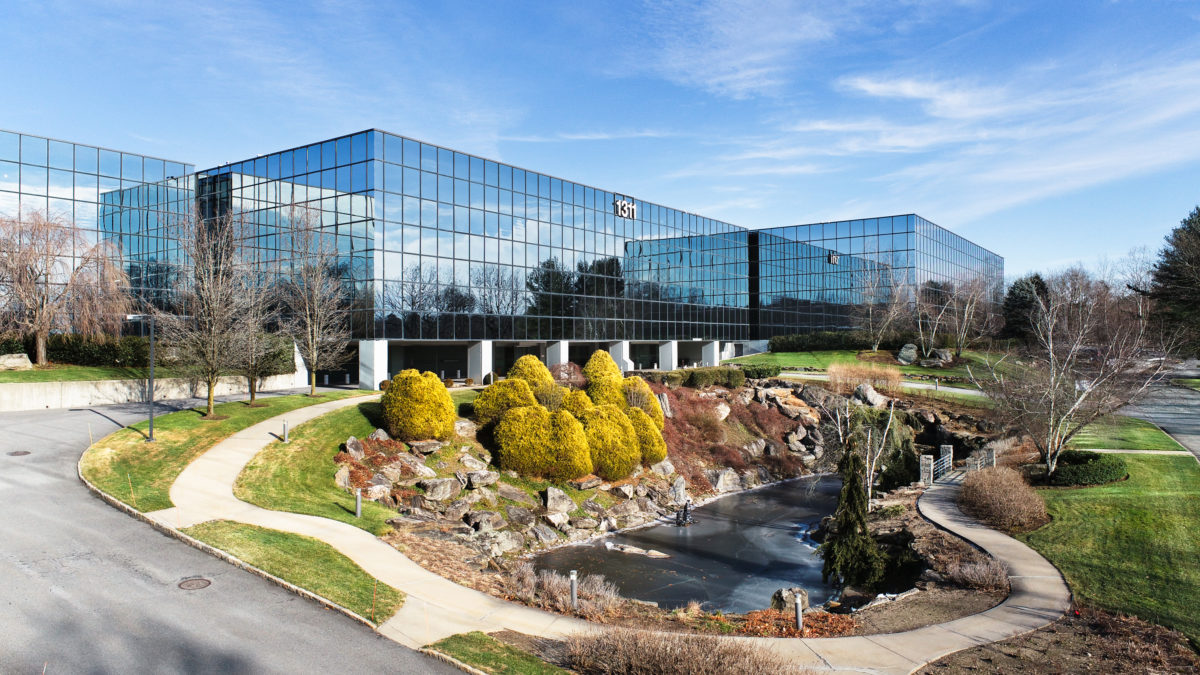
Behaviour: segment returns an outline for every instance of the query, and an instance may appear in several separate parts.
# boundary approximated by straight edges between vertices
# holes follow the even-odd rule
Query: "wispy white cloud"
[[[615,131],[601,131],[561,132],[550,134],[521,135],[503,136],[500,140],[513,142],[532,143],[548,143],[582,141],[600,141],[667,138],[678,137],[682,135],[676,132],[652,129],[645,129],[641,130]]]
[[[642,25],[634,52],[624,67],[655,74],[677,84],[699,88],[718,95],[739,98],[775,92],[785,83],[798,64],[798,56],[803,48],[830,40],[838,34],[842,14],[839,3],[809,5],[778,0],[672,0],[648,6],[640,19]]]

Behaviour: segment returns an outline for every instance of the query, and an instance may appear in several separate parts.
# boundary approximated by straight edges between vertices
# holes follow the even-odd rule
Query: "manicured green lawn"
[[[549,675],[562,674],[567,672],[515,647],[499,641],[481,632],[476,631],[451,636],[428,646],[428,649],[438,651],[485,672],[503,675]]]
[[[730,359],[723,362],[729,364],[741,363],[777,365],[784,368],[812,368],[824,371],[833,363],[859,363],[858,352],[853,350],[828,350],[826,351],[794,352],[768,352]],[[982,377],[985,359],[989,356],[980,352],[964,351],[963,360],[950,368],[924,368],[918,365],[898,366],[904,375],[925,375],[968,378],[967,366],[970,365],[977,377]],[[992,359],[997,360],[998,356],[992,355]]]
[[[84,453],[80,464],[83,475],[105,492],[144,512],[173,507],[168,495],[170,487],[186,466],[202,453],[229,436],[256,423],[291,410],[350,396],[365,395],[368,391],[332,391],[315,397],[300,395],[259,398],[262,407],[251,407],[240,401],[217,404],[215,414],[226,419],[204,420],[202,407],[155,417],[155,443],[145,443],[147,423],[143,421],[103,438]]]
[[[477,398],[481,390],[479,389],[459,389],[454,391],[450,392],[457,414],[461,417],[469,417],[470,404]]]
[[[299,426],[289,433],[289,443],[273,442],[256,455],[245,467],[235,482],[234,493],[239,499],[268,509],[320,516],[351,524],[377,535],[384,534],[392,529],[385,521],[396,516],[395,511],[377,503],[364,499],[362,505],[362,518],[355,518],[355,496],[336,486],[334,476],[337,466],[332,460],[350,434],[362,439],[373,432],[380,415],[380,404],[376,402],[363,402],[324,415]]]
[[[250,564],[344,607],[378,624],[390,618],[404,602],[404,594],[388,585],[379,584],[358,565],[326,543],[309,537],[235,522],[211,521],[183,529],[185,533],[210,545],[225,551]]]
[[[1104,486],[1076,489],[1040,489],[1053,520],[1038,530],[1020,537],[1052,561],[1064,574],[1077,598],[1088,605],[1135,615],[1179,630],[1200,645],[1200,531],[1200,466],[1193,457],[1126,454],[1130,479]]]
[[[52,363],[45,366],[35,366],[33,370],[21,371],[0,371],[0,383],[19,383],[109,380],[144,379],[148,376],[146,368],[103,367],[56,364]],[[155,369],[155,378],[166,378],[183,376],[178,370],[160,366]]]
[[[1173,383],[1182,386],[1194,389],[1200,391],[1200,379],[1193,378],[1191,379],[1184,378],[1182,379],[1176,379],[1172,380]]]
[[[1151,422],[1136,418],[1118,415],[1114,415],[1086,427],[1071,440],[1071,448],[1082,449],[1166,450],[1186,450],[1182,446]]]

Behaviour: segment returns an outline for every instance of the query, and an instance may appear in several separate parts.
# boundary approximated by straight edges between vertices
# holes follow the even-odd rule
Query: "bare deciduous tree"
[[[984,277],[972,277],[956,285],[948,298],[947,325],[955,339],[955,357],[961,357],[964,350],[998,329],[999,319],[996,309],[997,290],[994,282]]]
[[[287,224],[290,259],[280,281],[280,300],[285,313],[284,329],[293,339],[310,372],[310,395],[316,395],[316,372],[340,365],[352,340],[346,309],[348,296],[341,279],[336,248],[321,231],[319,218],[311,209],[295,205],[290,212]]]
[[[274,288],[267,279],[252,269],[248,269],[244,296],[242,300],[242,313],[238,320],[239,326],[235,332],[236,342],[233,351],[234,369],[247,380],[249,401],[252,405],[256,400],[259,382],[265,377],[280,371],[279,357],[281,350],[286,349],[288,341],[277,334],[269,332],[269,328],[278,324],[278,314]]]
[[[157,310],[164,340],[177,349],[183,366],[207,387],[206,417],[214,416],[215,390],[221,376],[237,367],[240,349],[245,347],[244,333],[248,325],[242,320],[249,309],[247,298],[256,293],[241,255],[241,221],[230,214],[205,219],[193,208],[170,225],[185,257],[181,263],[188,269],[177,277],[186,281],[176,294],[176,301],[170,312]]]
[[[1118,292],[1110,283],[1076,267],[1048,280],[1046,297],[1036,297],[1032,323],[1033,344],[1017,353],[1014,362],[1006,365],[1007,357],[986,362],[986,373],[970,373],[973,380],[995,404],[1000,415],[1031,438],[1050,475],[1055,472],[1061,452],[1083,428],[1137,400],[1160,375],[1166,362],[1153,352],[1170,348],[1159,333],[1150,329],[1150,323],[1132,293]]]
[[[947,319],[951,304],[949,289],[937,282],[927,282],[918,293],[913,307],[915,324],[922,354],[926,359],[938,345],[938,340],[947,327]]]
[[[74,223],[42,212],[35,212],[22,217],[0,217],[0,316],[20,333],[34,337],[36,364],[45,365],[47,340],[52,331],[68,331],[87,337],[116,333],[130,306],[127,278],[118,262],[118,252],[105,242],[93,244]]]
[[[863,292],[861,302],[855,305],[856,322],[861,330],[866,331],[870,336],[873,351],[878,351],[880,344],[886,339],[902,328],[902,324],[911,313],[911,295],[907,283],[888,265],[870,263],[855,273],[855,286]]]

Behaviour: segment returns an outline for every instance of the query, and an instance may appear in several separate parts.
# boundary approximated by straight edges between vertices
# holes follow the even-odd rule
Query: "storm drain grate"
[[[199,590],[207,587],[211,584],[210,580],[203,578],[191,578],[180,582],[178,585],[179,588],[185,590]]]
[[[7,453],[10,456],[26,456],[31,454],[30,451],[24,450],[17,450],[15,451],[11,451]]]

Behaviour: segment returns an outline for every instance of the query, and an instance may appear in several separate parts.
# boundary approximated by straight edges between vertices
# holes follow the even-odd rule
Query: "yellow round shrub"
[[[621,409],[613,405],[599,405],[584,412],[581,419],[588,441],[594,472],[599,476],[607,480],[618,480],[627,476],[634,471],[641,461],[641,453],[637,438],[630,420]]]
[[[636,436],[640,451],[641,463],[648,466],[662,461],[667,456],[667,447],[661,432],[656,426],[650,416],[640,408],[631,407],[626,412]]]
[[[502,469],[514,471],[523,476],[544,476],[555,462],[547,440],[549,436],[551,414],[543,407],[535,405],[507,409],[495,427],[494,437],[497,447],[497,463]]]
[[[662,430],[665,425],[665,417],[659,401],[644,379],[638,376],[629,376],[623,380],[622,388],[628,405],[633,408],[638,408],[645,412],[654,423],[658,430]]]
[[[535,391],[543,387],[555,385],[554,379],[549,370],[537,356],[530,354],[519,357],[506,375],[510,379],[522,379]]]
[[[565,481],[591,474],[593,469],[586,433],[582,425],[571,413],[564,411],[551,413],[546,441],[549,454],[553,456],[552,462],[544,476],[553,481]]]
[[[531,389],[524,379],[507,379],[488,386],[477,396],[473,403],[475,417],[479,424],[486,426],[497,421],[510,409],[527,406],[535,406],[537,402]]]
[[[585,411],[593,407],[593,403],[584,390],[570,390],[564,395],[561,407],[561,409],[570,413],[578,419]]]
[[[454,435],[454,423],[457,417],[450,394],[437,375],[431,372],[421,373],[414,369],[406,369],[397,374],[381,398],[382,415],[386,430],[395,439],[405,441],[432,439],[447,440]]]
[[[627,405],[622,387],[622,375],[619,368],[608,353],[602,350],[597,350],[589,359],[583,370],[584,374],[588,380],[587,392],[594,405],[613,405],[624,410]]]

